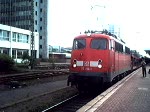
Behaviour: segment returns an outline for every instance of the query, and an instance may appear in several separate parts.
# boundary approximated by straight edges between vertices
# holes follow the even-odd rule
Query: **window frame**
[[[74,39],[73,44],[73,45],[72,49],[75,50],[81,50],[86,48],[86,39],[80,39],[82,38],[78,39]],[[81,48],[77,45],[78,43],[77,44],[74,42],[80,42],[76,40],[83,40],[84,41],[84,45],[83,48]]]
[[[108,50],[109,46],[108,48],[108,39],[104,38],[100,37],[102,38],[93,38],[90,43],[90,48],[92,49],[103,50]],[[102,47],[98,49],[99,48],[92,48],[92,41],[95,40],[105,40],[106,44],[106,45],[104,49],[102,49]]]

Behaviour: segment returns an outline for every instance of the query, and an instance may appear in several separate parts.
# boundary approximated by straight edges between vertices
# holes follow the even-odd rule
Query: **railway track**
[[[41,112],[74,112],[76,111],[87,103],[93,99],[98,95],[100,94],[108,88],[102,88],[104,89],[98,92],[94,92],[94,89],[91,89],[93,90],[86,92],[88,93],[84,93],[78,94],[67,99],[59,103],[44,110]]]
[[[0,84],[7,84],[5,85],[16,83],[23,81],[35,79],[42,78],[50,77],[54,77],[60,75],[67,75],[69,74],[69,70],[67,69],[63,69],[65,70],[38,70],[24,73],[16,74],[6,75],[0,76]]]
[[[76,95],[59,103],[47,109],[42,111],[43,112],[75,112],[76,111],[84,105],[90,101],[97,96],[96,94],[90,95],[92,94],[87,95],[81,94],[77,94],[79,95]]]

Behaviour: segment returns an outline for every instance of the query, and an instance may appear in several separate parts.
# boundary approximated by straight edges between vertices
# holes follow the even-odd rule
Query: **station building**
[[[13,58],[16,62],[20,63],[22,60],[22,56],[24,52],[30,53],[29,54],[31,57],[31,31],[18,28],[5,25],[0,24],[0,53],[7,54]],[[34,57],[36,58],[39,58],[39,34],[36,32],[34,32],[34,41],[35,39],[34,48],[34,55],[35,53]]]
[[[53,46],[49,45],[49,58],[52,58],[56,60],[60,63],[70,63],[71,55],[72,48],[66,48],[59,46]]]

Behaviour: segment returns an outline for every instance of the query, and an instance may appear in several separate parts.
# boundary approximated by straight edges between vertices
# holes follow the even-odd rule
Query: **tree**
[[[15,63],[13,59],[9,56],[5,54],[0,54],[0,72],[7,72],[12,70],[14,66]]]
[[[24,52],[22,58],[22,62],[26,64],[29,64],[31,59],[31,58],[27,52]]]

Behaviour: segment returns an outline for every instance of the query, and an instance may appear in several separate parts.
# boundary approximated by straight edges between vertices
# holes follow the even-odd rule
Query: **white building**
[[[30,56],[31,54],[31,46],[30,42],[31,38],[31,32],[29,30],[19,29],[21,28],[12,27],[5,25],[0,24],[0,53],[8,54],[10,56],[16,60],[14,61],[21,62],[21,59],[24,52],[28,52]],[[35,58],[39,58],[39,35],[36,31],[34,34],[35,45],[34,48],[35,54]]]

